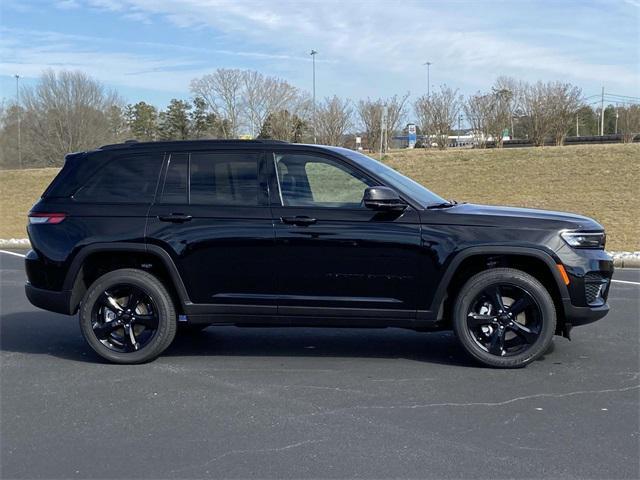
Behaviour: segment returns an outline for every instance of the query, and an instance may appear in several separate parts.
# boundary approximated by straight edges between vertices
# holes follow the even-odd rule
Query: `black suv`
[[[394,170],[358,152],[342,148],[263,141],[208,141],[117,144],[67,156],[64,167],[29,213],[28,231],[33,249],[26,255],[27,297],[35,306],[70,315],[79,310],[80,326],[85,339],[100,356],[117,363],[141,363],[161,355],[181,328],[196,330],[209,325],[359,327],[399,327],[422,331],[453,329],[464,349],[482,364],[499,367],[521,367],[546,352],[554,334],[568,336],[572,327],[597,320],[608,313],[607,297],[614,265],[604,250],[605,236],[602,226],[587,217],[527,209],[484,206],[447,201]]]

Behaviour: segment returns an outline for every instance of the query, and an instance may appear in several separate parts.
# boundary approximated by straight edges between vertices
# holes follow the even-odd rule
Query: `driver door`
[[[420,262],[420,226],[418,213],[409,206],[404,212],[390,213],[370,210],[362,204],[364,189],[378,183],[344,159],[315,153],[284,151],[272,153],[270,173],[271,179],[270,197],[276,237],[276,287],[278,295],[278,310],[280,314],[328,318],[334,316],[406,318],[414,319],[421,281]]]

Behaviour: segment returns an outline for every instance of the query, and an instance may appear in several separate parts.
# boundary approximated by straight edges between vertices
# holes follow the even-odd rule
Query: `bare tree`
[[[515,130],[514,119],[519,113],[521,108],[522,92],[524,85],[522,82],[511,77],[503,76],[499,76],[496,80],[492,89],[495,92],[503,92],[506,96],[508,102],[510,131],[510,135],[512,139],[515,138]]]
[[[448,137],[462,107],[463,103],[462,97],[458,94],[458,90],[442,85],[438,91],[436,91],[429,96],[424,95],[416,100],[414,107],[423,131],[429,138],[433,137],[439,149],[445,149],[448,144]]]
[[[568,83],[555,82],[546,84],[546,97],[545,101],[548,107],[547,116],[548,129],[549,133],[554,139],[557,146],[563,145],[567,133],[574,123],[575,115],[581,105],[580,99],[582,95],[581,89]]]
[[[535,84],[525,84],[522,93],[522,104],[523,122],[529,138],[535,146],[540,146],[544,145],[545,138],[549,133],[549,124],[548,120],[549,114],[549,107],[547,99],[547,86],[540,81]]]
[[[366,143],[367,147],[370,152],[375,151],[380,142],[381,134],[381,125],[384,106],[382,100],[372,100],[369,97],[365,100],[359,100],[356,108],[361,125],[362,128],[366,136]]]
[[[296,110],[300,94],[299,90],[285,81],[280,79],[264,75],[256,71],[247,70],[242,72],[242,97],[246,121],[253,136],[257,135],[269,114],[284,110]]]
[[[488,126],[491,106],[491,100],[490,96],[479,92],[468,99],[464,106],[464,111],[471,128],[476,145],[481,148],[485,148],[489,132]]]
[[[316,132],[319,144],[342,146],[344,143],[344,138],[348,131],[352,125],[352,117],[353,111],[348,100],[342,100],[336,96],[325,99],[318,107],[316,111]]]
[[[62,71],[58,73],[50,70],[44,72],[35,86],[23,88],[21,92],[24,113],[22,117],[24,156],[33,159],[44,165],[60,165],[66,153],[95,148],[101,144],[114,141],[113,126],[110,121],[113,105],[121,106],[123,102],[114,92],[108,91],[98,82],[81,72]]]
[[[397,95],[384,100],[384,104],[386,108],[386,120],[385,124],[386,128],[385,137],[386,142],[399,130],[401,125],[406,117],[406,103],[410,95],[408,91],[404,96],[400,97]],[[385,152],[389,147],[385,144]]]
[[[229,69],[219,68],[214,73],[206,75],[199,79],[192,80],[190,88],[193,95],[201,97],[205,100],[208,106],[217,117],[226,120],[225,124],[225,128],[223,132],[224,138],[236,138],[238,135],[243,107],[243,71],[238,69]]]
[[[619,127],[622,134],[624,143],[632,143],[637,134],[640,134],[640,105],[631,105],[619,109]]]
[[[374,151],[380,146],[383,134],[386,139],[390,138],[394,132],[398,131],[402,123],[406,116],[406,103],[410,93],[408,93],[401,97],[397,95],[384,99],[382,98],[375,100],[369,98],[357,102],[356,109],[360,122],[361,127],[366,136],[368,151]],[[383,143],[383,150],[387,151],[387,146]],[[383,115],[385,128],[383,133]]]

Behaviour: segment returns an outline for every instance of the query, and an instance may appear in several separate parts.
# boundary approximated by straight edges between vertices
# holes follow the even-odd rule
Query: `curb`
[[[640,251],[634,252],[608,252],[613,258],[615,268],[640,268]],[[0,239],[0,249],[9,249],[28,248],[30,247],[30,243],[28,239],[24,238],[25,239]]]

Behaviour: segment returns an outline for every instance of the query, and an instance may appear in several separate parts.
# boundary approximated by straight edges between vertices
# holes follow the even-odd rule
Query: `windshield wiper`
[[[444,202],[430,205],[429,205],[425,208],[430,209],[438,209],[449,208],[454,206],[458,204],[459,203],[455,200],[452,200]]]

